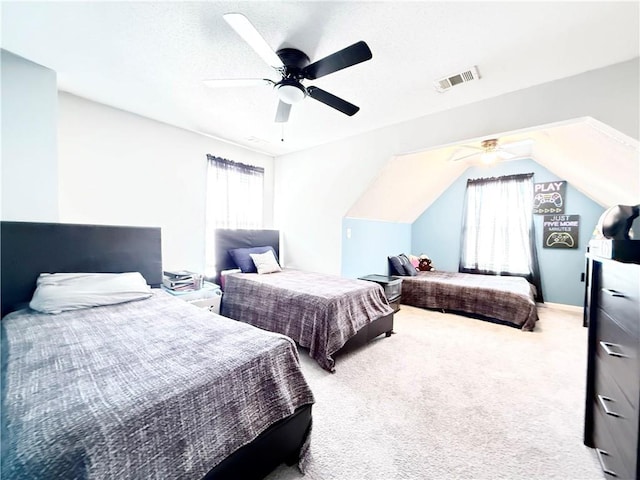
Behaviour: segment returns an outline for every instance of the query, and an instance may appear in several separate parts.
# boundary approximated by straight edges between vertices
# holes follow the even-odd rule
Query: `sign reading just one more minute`
[[[554,182],[534,183],[533,214],[556,214],[565,212],[566,185],[566,181],[552,181]]]
[[[579,228],[579,215],[545,215],[543,218],[543,248],[555,248],[574,249],[578,248]]]

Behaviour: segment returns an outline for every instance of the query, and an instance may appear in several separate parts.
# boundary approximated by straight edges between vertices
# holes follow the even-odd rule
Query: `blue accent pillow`
[[[407,264],[411,265],[408,259],[404,254],[401,254],[396,256],[390,256],[388,257],[390,268],[390,275],[394,276],[406,276],[410,274],[405,267],[406,263]]]
[[[244,273],[258,273],[255,264],[249,254],[260,254],[265,253],[268,251],[272,251],[277,262],[277,256],[275,250],[270,246],[259,246],[257,247],[232,249],[228,251],[229,254],[239,269]]]
[[[401,258],[402,264],[404,270],[406,275],[411,276],[416,276],[417,274],[416,268],[413,265],[409,259],[405,254],[400,254],[399,257]]]
[[[396,256],[390,256],[388,257],[390,268],[390,275],[395,276],[413,276],[417,275],[416,269],[405,254],[401,254]]]

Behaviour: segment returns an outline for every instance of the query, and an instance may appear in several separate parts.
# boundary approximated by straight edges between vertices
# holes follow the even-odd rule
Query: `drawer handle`
[[[616,402],[612,399],[601,395],[597,395],[598,399],[602,407],[606,414],[615,417],[621,417],[621,415],[614,411],[609,409],[608,404],[608,402]]]
[[[607,294],[613,297],[625,297],[625,295],[621,292],[612,289],[606,288],[602,288],[602,291]]]
[[[600,341],[600,344],[607,354],[608,355],[616,357],[628,358],[628,356],[622,353],[614,351],[611,348],[613,347],[621,349],[621,346],[616,344]]]
[[[596,451],[599,462],[604,473],[612,476],[617,477],[618,475],[613,471],[607,468],[604,461],[604,456],[610,456],[609,453],[603,450],[596,448]]]

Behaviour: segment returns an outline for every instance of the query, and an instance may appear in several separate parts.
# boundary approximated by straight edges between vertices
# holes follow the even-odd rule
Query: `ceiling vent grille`
[[[440,93],[444,92],[448,90],[454,86],[459,84],[468,82],[477,79],[481,79],[476,66],[474,66],[469,69],[459,73],[448,76],[438,80],[434,81],[434,88]]]

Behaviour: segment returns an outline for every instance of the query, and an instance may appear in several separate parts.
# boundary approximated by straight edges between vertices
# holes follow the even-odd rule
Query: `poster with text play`
[[[566,185],[566,181],[553,181],[555,182],[534,183],[533,214],[556,214],[565,212]]]

